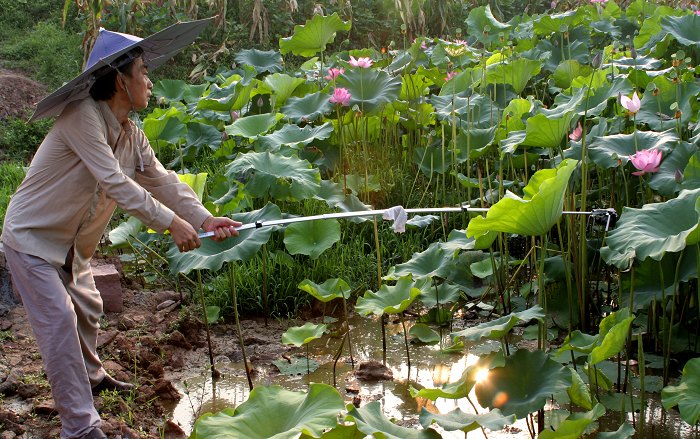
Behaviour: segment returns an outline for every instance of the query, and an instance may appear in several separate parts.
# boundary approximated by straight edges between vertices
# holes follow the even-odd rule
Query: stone
[[[355,373],[355,377],[359,380],[364,381],[368,381],[393,380],[393,374],[391,370],[378,361],[370,360],[360,364],[358,369]]]
[[[96,287],[102,298],[104,312],[119,313],[123,311],[123,294],[119,272],[113,264],[103,264],[105,265],[92,266],[92,271]]]
[[[170,418],[165,424],[163,430],[163,437],[166,439],[185,439],[187,436],[183,429]]]

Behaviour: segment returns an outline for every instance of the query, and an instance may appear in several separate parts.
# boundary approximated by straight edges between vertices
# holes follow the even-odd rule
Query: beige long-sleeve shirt
[[[105,101],[95,101],[89,97],[68,105],[44,140],[33,159],[25,178],[11,199],[7,210],[1,239],[7,245],[18,251],[40,257],[57,267],[65,264],[68,252],[73,246],[75,253],[73,271],[89,268],[88,264],[117,205],[158,232],[166,230],[172,222],[175,212],[197,229],[210,214],[187,184],[182,183],[174,172],[166,170],[156,157],[144,133],[130,121],[122,126]]]

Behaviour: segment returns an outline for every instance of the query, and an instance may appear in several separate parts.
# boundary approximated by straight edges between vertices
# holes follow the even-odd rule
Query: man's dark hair
[[[143,49],[137,47],[115,59],[109,66],[106,66],[94,73],[96,80],[89,92],[93,99],[97,101],[103,100],[107,100],[113,97],[116,92],[116,88],[115,81],[118,71],[124,74],[131,76],[131,69],[134,61],[143,55]]]

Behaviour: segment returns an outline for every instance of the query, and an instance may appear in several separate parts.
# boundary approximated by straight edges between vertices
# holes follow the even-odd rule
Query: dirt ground
[[[209,357],[205,327],[198,317],[200,313],[194,308],[181,306],[180,295],[172,291],[145,291],[122,277],[124,292],[124,312],[107,314],[102,322],[98,340],[98,351],[106,369],[115,378],[137,384],[137,390],[130,395],[119,395],[113,392],[95,398],[94,402],[103,420],[103,429],[110,438],[182,438],[186,435],[179,426],[167,416],[167,407],[171,407],[183,397],[173,384],[184,377],[200,374],[207,368]],[[22,305],[0,310],[0,439],[23,439],[58,438],[60,434],[60,421],[54,408],[49,387],[38,350]],[[262,352],[265,357],[278,358],[289,349],[279,343],[284,326],[272,323],[267,328],[262,322],[247,320],[244,327],[246,352]],[[233,325],[222,324],[212,326],[211,339],[213,357],[237,361],[241,355]],[[264,360],[250,356],[252,367]]]
[[[0,68],[0,120],[7,119],[13,117],[23,117],[29,114],[36,103],[48,94],[47,88],[43,85],[26,77],[20,72],[15,72]]]

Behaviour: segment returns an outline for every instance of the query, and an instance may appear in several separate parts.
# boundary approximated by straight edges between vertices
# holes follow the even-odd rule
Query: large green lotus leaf
[[[690,425],[695,425],[700,419],[700,358],[695,358],[688,361],[684,367],[682,374],[681,383],[677,386],[668,386],[663,389],[661,393],[663,406],[668,410],[673,407],[678,406],[682,419]]]
[[[144,227],[143,222],[136,217],[131,216],[127,221],[123,222],[109,232],[109,239],[111,243],[110,247],[114,249],[125,248],[129,248],[130,246],[131,237],[135,237]]]
[[[582,436],[590,424],[605,414],[605,407],[601,404],[597,404],[590,411],[583,413],[573,413],[566,418],[557,428],[555,431],[546,429],[539,434],[538,439],[576,439]]]
[[[347,425],[343,424],[338,424],[331,430],[326,432],[322,435],[320,439],[365,439],[366,435],[358,430],[356,425],[354,424]],[[300,439],[310,439],[307,437],[303,437]]]
[[[395,280],[405,276],[411,276],[416,279],[439,277],[444,279],[448,277],[450,273],[454,268],[452,261],[452,254],[443,251],[438,242],[431,244],[425,251],[418,253],[414,253],[412,257],[408,262],[396,265],[392,274],[385,277],[385,279]]]
[[[619,166],[620,162],[624,166],[629,160],[629,156],[634,155],[637,150],[650,149],[658,149],[664,153],[664,157],[675,148],[679,141],[674,129],[663,132],[645,131],[637,131],[632,134],[619,134],[597,137],[589,144],[589,156],[594,163],[599,166],[605,168],[611,168]]]
[[[464,97],[457,95],[452,95],[440,96],[434,95],[429,98],[435,109],[438,119],[451,123],[453,118],[453,111],[458,121],[467,122],[469,127],[480,128],[491,128],[494,121],[498,119],[499,115],[499,109],[488,97],[474,94],[469,97]]]
[[[203,199],[204,193],[205,188],[208,175],[207,173],[200,173],[196,174],[178,174],[179,180],[185,183],[193,189],[197,196],[200,201]]]
[[[423,344],[432,345],[438,344],[441,338],[439,334],[429,326],[423,323],[417,323],[410,327],[409,334],[412,338],[413,337]]]
[[[596,439],[628,439],[634,437],[636,431],[634,427],[629,424],[625,422],[616,431],[612,432],[599,432],[596,437]]]
[[[665,197],[673,197],[682,188],[677,179],[676,172],[685,170],[691,158],[699,150],[696,146],[687,142],[679,142],[670,154],[664,154],[662,163],[658,172],[653,174],[649,181],[649,186]]]
[[[192,121],[187,124],[187,131],[186,142],[188,147],[194,147],[198,151],[203,147],[208,147],[212,150],[218,149],[222,142],[222,136],[220,131],[215,127],[211,125]]]
[[[660,42],[666,38],[669,32],[663,32],[660,22],[662,17],[679,15],[682,13],[680,9],[677,10],[663,5],[656,5],[651,10],[653,11],[652,16],[644,20],[639,31],[638,35],[634,37],[633,42],[638,51],[646,52],[654,48]],[[653,56],[658,56],[654,53]]]
[[[593,402],[590,390],[581,377],[578,371],[572,367],[568,367],[571,373],[572,382],[571,386],[567,389],[567,393],[572,403],[587,410],[591,410],[593,406]]]
[[[143,130],[147,137],[151,143],[156,143],[161,140],[173,144],[177,144],[183,140],[187,134],[187,128],[181,119],[184,116],[183,113],[174,107],[170,107],[167,111],[153,111],[148,117],[144,119],[143,126]]]
[[[660,22],[662,31],[672,35],[680,44],[687,46],[695,46],[696,48],[700,48],[700,16],[693,13],[678,17],[670,16],[662,17]]]
[[[276,366],[280,373],[287,376],[300,376],[307,375],[315,371],[320,367],[320,363],[313,359],[308,358],[304,356],[292,356],[288,359],[282,358],[272,361],[272,364]],[[302,435],[301,438],[306,437]]]
[[[604,318],[600,325],[598,341],[599,344],[591,351],[588,362],[591,367],[617,354],[624,346],[629,334],[629,328],[635,317],[629,315],[629,311],[626,307],[625,309],[612,313]]]
[[[525,138],[520,145],[531,147],[554,148],[558,147],[569,131],[570,124],[573,117],[573,113],[568,113],[560,118],[554,118],[548,115],[540,114],[531,117],[526,120],[526,134]]]
[[[646,123],[652,130],[659,131],[675,129],[677,121],[674,117],[676,110],[670,108],[676,104],[681,112],[680,122],[684,125],[697,115],[697,111],[694,107],[697,101],[697,96],[700,91],[700,86],[696,81],[690,82],[682,81],[677,84],[665,76],[658,76],[652,80],[657,89],[652,91],[652,87],[648,87],[641,99],[641,109],[636,115],[636,123]]]
[[[533,60],[524,58],[514,60],[496,63],[488,66],[486,70],[485,81],[488,84],[510,84],[518,95],[521,93],[531,78],[540,72],[542,65],[539,60]]]
[[[322,92],[315,92],[302,97],[290,97],[281,109],[282,113],[290,120],[295,123],[311,122],[331,112],[333,107],[329,100],[329,95]]]
[[[478,401],[482,407],[499,408],[504,415],[514,415],[519,419],[544,407],[547,398],[554,394],[567,389],[570,385],[571,376],[569,370],[550,358],[548,354],[542,351],[529,351],[525,349],[520,349],[513,355],[507,357],[505,366],[491,369],[488,379],[478,383],[475,388]]]
[[[255,139],[267,132],[274,127],[276,123],[284,117],[284,115],[280,113],[265,113],[267,114],[252,115],[239,118],[230,125],[225,126],[226,133],[230,136],[240,136],[249,139]]]
[[[334,219],[328,220],[306,221],[291,224],[285,228],[284,237],[284,243],[288,252],[293,255],[298,254],[308,255],[312,260],[317,259],[323,252],[331,247],[340,240],[340,223]]]
[[[482,357],[474,364],[466,368],[459,380],[452,383],[445,383],[439,388],[424,388],[417,391],[411,387],[409,390],[412,397],[416,398],[420,397],[429,399],[435,402],[438,398],[455,399],[459,399],[467,397],[476,383],[480,371],[486,369],[491,369],[495,367],[502,367],[505,363],[505,359],[500,352]]]
[[[528,322],[533,319],[543,320],[545,316],[544,309],[537,305],[521,312],[512,313],[494,320],[482,323],[451,334],[452,338],[462,337],[475,342],[485,338],[496,340],[503,338],[515,325],[521,322]]]
[[[481,427],[486,428],[492,431],[501,431],[505,426],[515,422],[515,415],[504,416],[499,409],[495,409],[483,414],[476,414],[466,413],[458,409],[443,415],[432,413],[422,407],[419,419],[423,428],[428,428],[432,423],[436,423],[446,431],[455,431],[460,430],[466,433]]]
[[[373,401],[358,408],[352,405],[348,405],[348,413],[346,420],[354,421],[360,431],[366,435],[373,437],[387,439],[437,439],[442,437],[437,431],[431,429],[420,430],[413,428],[402,427],[393,423],[382,413],[380,401]]]
[[[287,145],[297,149],[305,146],[316,140],[320,140],[329,138],[333,132],[333,124],[328,122],[320,126],[315,126],[307,125],[302,128],[296,125],[285,125],[280,129],[272,133],[258,138],[257,143],[260,150],[273,152],[279,150],[282,145]]]
[[[474,289],[481,292],[482,288],[468,289],[461,285],[450,282],[444,282],[437,286],[428,286],[428,288],[421,288],[421,294],[418,299],[428,308],[432,308],[438,304],[455,303],[461,298],[462,291],[464,291],[471,297]]]
[[[302,78],[298,78],[282,73],[274,73],[274,74],[266,76],[263,83],[270,88],[275,99],[275,108],[281,107],[292,94],[295,90],[298,87],[306,81]]]
[[[421,293],[420,289],[416,288],[413,281],[409,275],[398,280],[396,285],[390,286],[383,284],[376,293],[368,289],[362,297],[358,297],[355,309],[358,313],[366,316],[372,314],[376,315],[401,313],[408,308]]]
[[[258,74],[266,72],[271,73],[281,72],[283,70],[282,65],[282,58],[280,53],[274,50],[264,51],[256,49],[245,49],[237,53],[234,58],[236,62],[240,64],[252,66]]]
[[[273,230],[270,226],[257,229],[242,230],[238,236],[229,238],[221,242],[217,242],[211,239],[203,239],[199,248],[185,253],[180,253],[176,246],[172,244],[167,253],[171,273],[175,274],[179,272],[188,273],[193,270],[207,269],[214,271],[219,270],[225,262],[238,261],[246,261],[253,257],[268,240]],[[245,224],[268,220],[281,219],[281,211],[276,205],[268,204],[262,209],[245,213],[233,215],[232,218]]]
[[[700,188],[700,151],[697,151],[689,160],[687,165],[683,172],[683,181],[680,186],[684,189],[688,189],[690,190]]]
[[[321,302],[327,302],[342,297],[349,300],[352,290],[346,281],[341,278],[334,278],[332,279],[328,279],[323,283],[319,285],[308,279],[304,279],[298,286],[298,288],[310,294]]]
[[[414,163],[417,164],[422,173],[427,177],[429,177],[435,173],[442,175],[453,170],[454,166],[452,154],[448,151],[439,147],[429,146],[427,147],[416,147],[414,150]]]
[[[563,344],[559,349],[561,351],[572,350],[583,353],[588,354],[598,345],[599,336],[582,333],[581,331],[576,330],[567,336]]]
[[[402,81],[400,77],[392,77],[387,73],[383,71],[358,68],[347,69],[343,75],[339,76],[336,80],[337,87],[346,87],[351,95],[350,106],[357,104],[363,111],[368,112],[383,104],[387,104],[397,99],[401,90]]]
[[[535,33],[539,35],[548,35],[552,33],[561,33],[562,26],[566,26],[570,29],[572,29],[577,25],[583,22],[586,16],[584,8],[577,8],[566,12],[557,14],[544,14],[533,20],[533,28]]]
[[[459,130],[458,133],[457,144],[458,150],[457,159],[459,163],[466,162],[468,158],[474,160],[483,156],[493,149],[493,144],[496,134],[497,125],[491,128]]]
[[[418,101],[422,97],[428,95],[430,91],[429,87],[434,83],[422,73],[408,73],[403,75],[402,76],[402,86],[399,99],[403,101],[414,102]]]
[[[635,258],[642,261],[649,257],[655,260],[660,260],[666,252],[679,252],[687,246],[697,243],[700,239],[700,189],[682,191],[677,198],[664,202],[644,205],[641,209],[631,208],[624,208],[621,216],[615,228],[610,232],[606,241],[607,245],[600,250],[601,255],[606,262],[623,269],[629,268]]]
[[[216,414],[207,413],[198,419],[189,439],[214,439],[235,438],[258,439],[298,439],[303,434],[316,438],[321,436],[325,429],[334,427],[337,423],[337,416],[344,409],[343,399],[335,388],[325,384],[311,383],[308,393],[287,391],[280,386],[257,386],[251,391],[248,399],[234,410],[226,409]]]
[[[283,344],[290,344],[299,347],[323,336],[323,335],[327,329],[327,324],[314,324],[310,322],[306,322],[303,326],[292,327],[283,333],[281,340]]]
[[[164,99],[166,103],[184,101],[188,103],[195,102],[200,99],[200,98],[207,88],[209,84],[200,84],[198,85],[188,84],[184,81],[180,80],[162,80],[157,82],[153,89],[153,94],[157,99],[162,98]]]
[[[503,23],[497,20],[491,10],[489,3],[484,6],[478,7],[471,10],[467,19],[467,33],[488,47],[491,43],[495,43],[499,41],[501,37],[498,33],[503,33],[504,41],[508,41],[508,32],[511,28],[510,24]]]
[[[280,52],[284,55],[291,52],[296,55],[306,57],[313,57],[316,53],[326,50],[326,45],[334,41],[335,36],[338,31],[349,31],[351,27],[351,22],[344,22],[336,12],[329,16],[324,16],[316,13],[311,19],[306,21],[305,25],[295,25],[293,36],[280,39],[279,43],[280,47]]]
[[[508,191],[507,195],[490,208],[485,217],[478,216],[471,220],[467,228],[467,236],[471,237],[483,235],[489,232],[496,232],[513,233],[529,236],[540,236],[548,232],[561,216],[563,208],[564,195],[570,177],[578,163],[576,160],[566,159],[555,169],[544,169],[535,173],[524,190],[525,198],[520,198]]]
[[[667,252],[659,262],[649,258],[634,266],[634,274],[630,271],[621,273],[621,297],[621,304],[627,308],[630,304],[630,291],[634,292],[634,310],[645,309],[655,299],[659,302],[673,291],[677,276],[677,282],[687,282],[698,277],[698,246],[689,246],[681,253]]]
[[[557,67],[552,76],[556,86],[563,89],[566,89],[570,87],[572,82],[576,77],[590,75],[592,72],[592,67],[585,65],[581,65],[577,60],[565,60]]]
[[[245,88],[243,81],[233,81],[220,87],[216,84],[211,84],[210,86],[209,93],[198,101],[196,108],[200,110],[228,111],[232,110],[240,92]],[[240,79],[239,75],[233,75],[230,79]]]
[[[474,89],[481,81],[484,73],[483,69],[472,68],[468,68],[458,73],[441,87],[439,95],[443,96],[450,95],[454,95],[462,92],[465,90]]]
[[[245,189],[253,196],[263,198],[269,195],[276,199],[285,200],[299,200],[308,198],[314,195],[319,186],[320,180],[320,174],[318,169],[313,168],[309,162],[295,157],[287,157],[267,152],[253,152],[240,155],[231,163],[227,165],[225,173],[231,179],[245,181]]]

